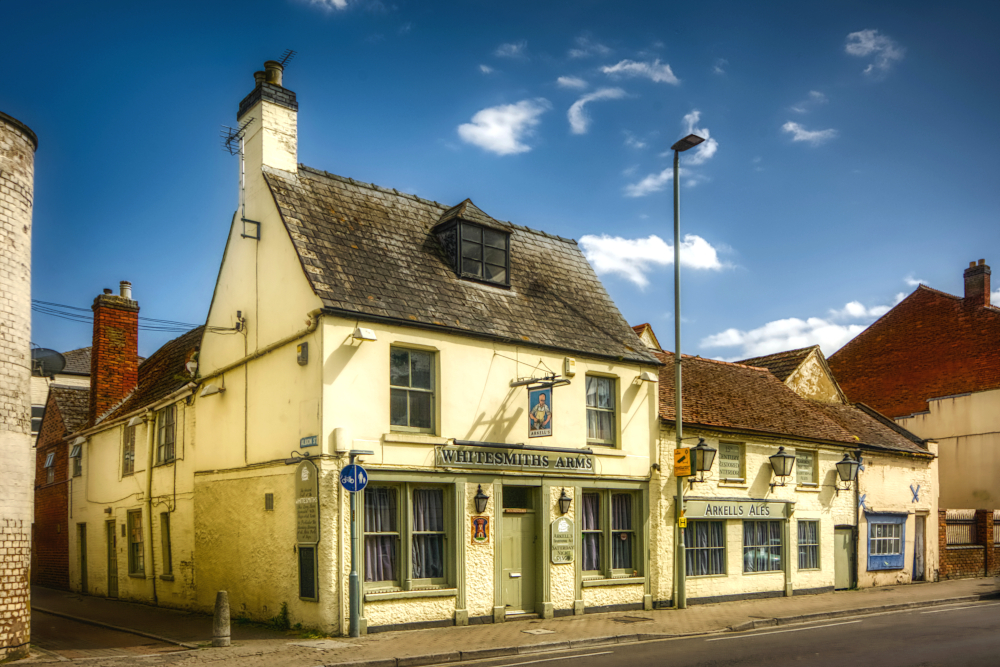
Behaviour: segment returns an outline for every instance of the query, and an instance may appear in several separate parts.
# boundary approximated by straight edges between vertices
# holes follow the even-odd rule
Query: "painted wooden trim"
[[[369,602],[385,600],[443,597],[457,597],[460,591],[456,588],[446,588],[444,589],[435,589],[400,591],[395,591],[379,593],[367,593],[363,595],[364,601]]]
[[[624,578],[608,579],[599,579],[583,580],[581,585],[585,588],[608,586],[644,584],[646,583],[646,577],[622,577]]]

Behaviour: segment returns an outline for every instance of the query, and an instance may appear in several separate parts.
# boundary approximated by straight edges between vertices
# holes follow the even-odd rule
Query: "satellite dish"
[[[65,357],[60,353],[54,350],[45,348],[36,348],[31,350],[32,364],[32,369],[33,373],[43,376],[51,376],[62,371],[65,367],[66,363]]]

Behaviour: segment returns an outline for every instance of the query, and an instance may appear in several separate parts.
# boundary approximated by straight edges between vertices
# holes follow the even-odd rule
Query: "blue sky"
[[[102,289],[130,279],[145,317],[193,323],[204,321],[237,195],[237,161],[218,146],[219,126],[234,124],[238,102],[253,88],[252,73],[290,47],[298,51],[284,78],[299,100],[299,160],[310,166],[454,205],[468,196],[492,216],[578,239],[629,323],[651,322],[665,348],[672,349],[672,191],[669,145],[693,128],[711,140],[682,157],[682,234],[690,235],[684,248],[683,351],[731,360],[819,342],[829,355],[920,282],[961,295],[963,268],[981,257],[1000,269],[1000,126],[995,119],[1000,103],[1000,4],[993,2],[698,2],[381,2],[368,0],[133,3],[39,2],[2,4],[7,31],[0,47],[6,78],[0,108],[38,133],[33,241],[33,297],[85,308]],[[89,344],[90,326],[37,314],[32,337],[37,345],[65,350]],[[143,330],[139,348],[148,355],[171,335]]]

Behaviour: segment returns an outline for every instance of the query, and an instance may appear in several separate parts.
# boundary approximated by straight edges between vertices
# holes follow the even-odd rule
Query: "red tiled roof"
[[[828,364],[850,401],[860,401],[893,418],[928,410],[927,399],[1000,388],[1000,308],[980,304],[920,285],[916,290],[828,359]]]
[[[786,386],[766,369],[694,357],[685,356],[683,363],[684,410],[683,415],[685,424],[755,432],[771,435],[833,442],[841,444],[928,453],[914,442],[887,432],[868,415],[851,406],[835,406],[829,409],[821,408],[824,404],[804,399]],[[665,364],[660,371],[659,393],[660,415],[663,420],[673,422],[675,418],[673,354],[668,351],[656,355]]]

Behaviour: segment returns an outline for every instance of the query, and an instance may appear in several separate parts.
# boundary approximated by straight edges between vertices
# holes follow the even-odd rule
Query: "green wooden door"
[[[853,582],[852,559],[853,541],[853,528],[835,528],[834,543],[835,588],[839,590],[852,588]]]
[[[501,555],[503,600],[507,613],[530,613],[535,611],[535,587],[536,553],[535,514],[531,510],[504,510]]]
[[[106,521],[107,560],[108,586],[108,597],[114,598],[118,598],[118,580],[117,559],[116,536],[116,521]]]

